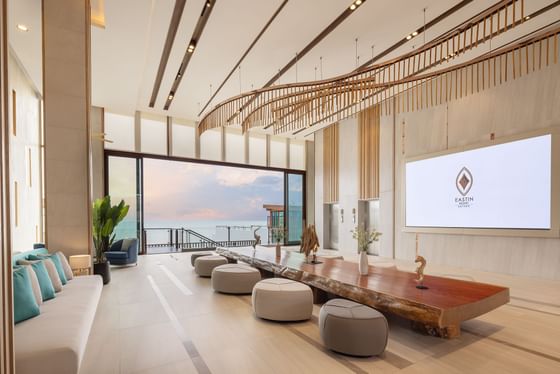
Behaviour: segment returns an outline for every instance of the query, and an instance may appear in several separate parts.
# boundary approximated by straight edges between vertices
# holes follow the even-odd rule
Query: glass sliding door
[[[287,236],[287,244],[300,244],[304,223],[304,196],[305,192],[304,185],[304,174],[286,172],[286,198],[286,223],[288,235]]]
[[[135,238],[139,239],[140,245],[140,251],[143,252],[142,230],[143,222],[143,218],[142,209],[143,205],[142,194],[142,158],[108,155],[106,161],[106,193],[111,196],[111,203],[114,205],[119,203],[122,198],[130,207],[129,211],[125,219],[115,228],[115,240],[127,238]]]

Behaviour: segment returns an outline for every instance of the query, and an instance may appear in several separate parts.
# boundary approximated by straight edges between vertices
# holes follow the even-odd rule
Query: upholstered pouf
[[[194,268],[194,266],[196,259],[200,257],[213,255],[213,253],[208,253],[208,252],[206,253],[193,253],[191,256],[191,264]]]
[[[270,278],[258,282],[253,289],[252,300],[253,309],[256,316],[264,319],[276,321],[301,321],[311,318],[313,307],[313,296],[310,287],[302,283],[282,278]]]
[[[320,311],[319,324],[320,333],[325,346],[329,349],[341,353],[356,356],[371,356],[383,353],[387,344],[388,334],[388,325],[384,316],[373,308],[352,301],[341,299],[332,299],[323,305]]]
[[[214,268],[212,272],[212,285],[215,291],[231,294],[250,294],[252,291],[255,284],[261,280],[261,275],[258,269],[252,267],[246,264],[226,264]]]
[[[200,276],[205,277],[210,277],[214,268],[221,265],[227,264],[228,262],[226,258],[218,255],[211,255],[199,257],[195,260],[194,267],[195,272]]]

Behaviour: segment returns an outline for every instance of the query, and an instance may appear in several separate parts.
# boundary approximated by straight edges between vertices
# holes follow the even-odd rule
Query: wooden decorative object
[[[314,225],[309,225],[304,229],[301,242],[300,253],[304,254],[306,259],[309,259],[309,257],[312,253],[313,257],[310,263],[317,263],[316,258],[316,253],[320,247],[318,238],[315,227]]]
[[[379,104],[363,110],[358,115],[359,137],[359,166],[360,174],[359,196],[361,200],[379,198],[379,161],[380,139],[380,123],[381,107]]]
[[[506,82],[508,77],[507,68],[515,64],[514,58],[508,58],[509,54],[513,56],[515,51],[528,56],[528,48],[532,49],[533,58],[532,71],[540,68],[552,59],[556,64],[558,57],[558,39],[560,27],[537,34],[531,38],[511,44],[494,52],[482,55],[467,62],[446,67],[440,67],[470,50],[500,34],[511,30],[524,22],[524,0],[502,0],[448,33],[402,56],[340,76],[325,80],[272,86],[242,94],[222,102],[204,116],[198,127],[199,133],[218,127],[240,124],[244,132],[254,127],[273,127],[274,133],[299,132],[321,123],[339,121],[374,105],[379,105],[381,115],[390,113],[394,108],[393,102],[401,102],[400,112],[419,110],[435,105],[440,105],[467,95],[470,90],[473,95],[475,79],[474,68],[477,68],[476,85],[479,93],[478,71],[486,65],[488,71],[482,79],[482,89],[490,88],[490,82],[497,84],[496,77],[499,73],[499,84]],[[440,87],[440,100],[432,101],[428,86],[433,87],[434,80]],[[535,57],[537,46],[540,52],[538,62]],[[502,19],[499,14],[509,14]],[[552,38],[552,48],[548,47]],[[489,70],[491,64],[496,68]],[[517,79],[516,73],[512,78]]]
[[[253,248],[256,249],[256,246],[260,244],[261,244],[261,237],[257,232],[260,228],[261,227],[257,227],[254,231],[254,235],[255,241],[253,245]]]
[[[423,284],[424,278],[424,270],[426,265],[426,261],[424,257],[417,255],[415,261],[415,263],[419,263],[419,264],[416,270],[417,277],[416,281],[417,283],[416,288],[421,289],[429,289]]]
[[[326,292],[370,306],[384,312],[392,313],[411,320],[414,328],[433,335],[448,338],[459,336],[461,322],[480,316],[509,302],[509,289],[498,286],[450,278],[426,275],[425,279],[431,285],[428,293],[415,288],[416,274],[392,268],[370,266],[368,276],[360,276],[355,262],[323,258],[321,264],[309,264],[304,254],[285,250],[280,258],[276,258],[275,254],[266,248],[217,248],[216,252],[224,257],[242,261],[271,274],[305,283],[320,293]]]

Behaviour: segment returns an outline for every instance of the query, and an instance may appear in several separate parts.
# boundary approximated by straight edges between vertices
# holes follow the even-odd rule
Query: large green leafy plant
[[[105,196],[105,197],[95,200],[93,204],[92,222],[93,230],[93,240],[96,253],[96,263],[102,263],[106,262],[105,253],[110,247],[113,244],[115,237],[114,231],[116,226],[125,218],[129,210],[129,206],[123,200],[117,205],[112,206],[110,196]]]

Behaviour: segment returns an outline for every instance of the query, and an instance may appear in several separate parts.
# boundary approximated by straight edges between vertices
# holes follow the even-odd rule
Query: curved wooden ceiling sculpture
[[[449,32],[417,49],[400,57],[337,77],[326,80],[273,86],[238,95],[219,104],[203,117],[198,127],[199,133],[214,128],[240,123],[244,132],[254,127],[272,127],[275,134],[290,132],[297,133],[322,122],[334,122],[350,116],[372,105],[381,104],[382,113],[414,111],[441,104],[494,86],[529,73],[558,60],[558,39],[560,28],[542,32],[532,37],[463,63],[437,70],[433,69],[452,60],[498,35],[508,31],[527,20],[524,8],[524,0],[503,0]]]

